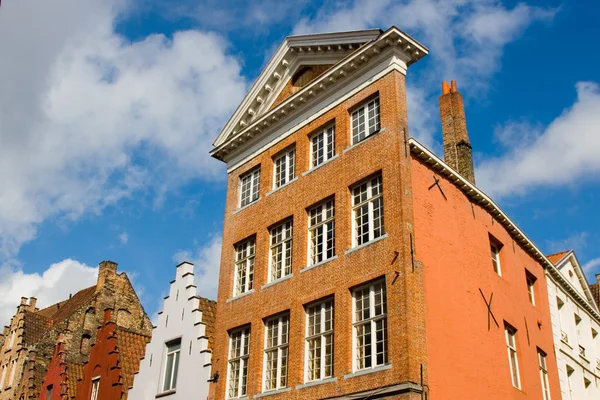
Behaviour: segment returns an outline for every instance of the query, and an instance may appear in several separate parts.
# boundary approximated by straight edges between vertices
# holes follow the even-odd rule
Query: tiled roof
[[[565,251],[564,251],[550,255],[547,256],[548,259],[555,265],[567,254],[572,250],[567,250]]]
[[[116,327],[116,333],[117,343],[119,355],[119,365],[121,368],[121,378],[123,385],[122,387],[125,394],[128,390],[133,384],[133,378],[135,373],[139,371],[140,362],[145,353],[146,345],[150,340],[149,336],[139,334],[123,329]]]
[[[25,345],[30,345],[36,343],[42,339],[45,333],[51,326],[51,320],[48,318],[35,312],[25,311],[24,318],[24,336],[23,340]]]
[[[64,302],[60,307],[52,316],[53,323],[61,322],[69,317],[76,311],[91,300],[95,294],[96,287],[95,285],[82,290],[81,290],[74,295],[68,300]]]
[[[84,364],[71,363],[67,362],[67,381],[68,399],[73,399],[76,395],[78,382],[83,378]]]
[[[205,335],[209,337],[208,341],[208,345],[209,349],[213,349],[213,345],[215,333],[216,306],[216,302],[199,296],[200,304],[200,309],[202,312],[202,320],[205,324]]]

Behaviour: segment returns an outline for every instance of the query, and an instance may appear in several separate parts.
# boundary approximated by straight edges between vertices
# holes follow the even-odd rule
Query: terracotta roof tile
[[[67,362],[67,389],[68,399],[72,399],[75,398],[77,392],[77,388],[78,382],[83,378],[84,364],[71,363]]]
[[[87,303],[94,297],[96,289],[95,284],[94,286],[81,290],[74,295],[69,299],[61,304],[60,308],[55,312],[52,316],[53,323],[55,323],[63,321],[72,315],[76,311],[81,307]]]
[[[202,312],[202,320],[205,324],[205,335],[209,337],[208,341],[208,345],[209,349],[213,350],[213,345],[215,333],[216,306],[216,302],[199,296],[200,304],[199,308]]]
[[[146,345],[150,340],[149,336],[139,334],[123,329],[117,327],[115,332],[116,336],[119,355],[119,365],[121,368],[121,377],[123,385],[123,390],[125,394],[133,384],[133,378],[135,373],[139,371],[140,362],[145,353]]]
[[[567,250],[565,251],[564,251],[550,255],[547,256],[548,259],[555,265],[567,254],[572,250]]]

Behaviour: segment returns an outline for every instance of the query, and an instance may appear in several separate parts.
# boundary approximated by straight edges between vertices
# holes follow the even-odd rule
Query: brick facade
[[[23,300],[8,330],[16,332],[13,349],[7,351],[8,342],[0,353],[0,367],[17,360],[14,381],[10,388],[0,388],[0,400],[22,400],[37,399],[41,390],[44,376],[53,353],[60,333],[70,331],[70,337],[65,343],[64,355],[67,362],[76,365],[85,363],[89,357],[90,345],[95,342],[96,329],[101,324],[103,316],[102,310],[108,307],[115,307],[115,317],[118,326],[147,335],[151,333],[152,326],[125,272],[117,275],[117,264],[109,261],[100,262],[98,280],[96,285],[78,292],[66,300],[41,310],[36,309],[35,299],[31,299],[29,305]]]

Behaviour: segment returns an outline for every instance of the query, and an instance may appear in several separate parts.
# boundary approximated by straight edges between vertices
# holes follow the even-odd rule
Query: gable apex
[[[299,97],[300,103],[306,104],[319,93],[323,92],[330,83],[342,80],[360,66],[365,65],[371,57],[375,57],[386,47],[396,47],[401,53],[405,67],[420,59],[428,53],[428,49],[397,28],[393,26],[384,32],[378,29],[358,31],[291,36],[284,40],[252,86],[238,107],[217,137],[213,144],[212,156],[218,159],[223,159],[224,155],[251,139],[273,123],[294,112],[299,103],[293,104],[286,101],[274,105],[285,86],[300,67],[308,65],[332,66],[327,71],[311,81],[299,91],[287,98],[296,98],[303,90],[306,94]],[[275,110],[279,113],[266,121],[265,116],[270,117]],[[327,83],[319,83],[324,79],[328,79]],[[314,85],[318,85],[312,90],[307,90]],[[330,75],[336,72],[335,78]]]

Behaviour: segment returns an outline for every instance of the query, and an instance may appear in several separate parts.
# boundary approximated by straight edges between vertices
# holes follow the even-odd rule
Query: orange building
[[[455,86],[444,85],[440,101],[446,163],[408,135],[405,77],[408,67],[427,54],[427,49],[394,26],[386,31],[373,30],[287,37],[214,143],[213,156],[227,163],[228,181],[218,300],[211,398],[359,399],[368,398],[453,400],[458,399],[549,399],[549,393],[560,394],[544,272],[550,261],[476,185],[462,99]],[[532,293],[537,294],[535,306],[529,301]]]

